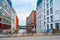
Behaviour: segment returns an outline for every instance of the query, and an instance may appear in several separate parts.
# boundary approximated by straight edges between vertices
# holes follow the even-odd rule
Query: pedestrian
[[[47,29],[46,32],[46,34],[50,33],[50,29]]]

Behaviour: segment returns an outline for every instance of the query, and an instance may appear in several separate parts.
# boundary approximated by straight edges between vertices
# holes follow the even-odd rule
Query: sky
[[[15,10],[19,19],[19,25],[22,26],[26,25],[26,17],[28,17],[32,11],[32,10],[36,10],[36,4],[37,0],[11,0],[12,2],[13,7]]]

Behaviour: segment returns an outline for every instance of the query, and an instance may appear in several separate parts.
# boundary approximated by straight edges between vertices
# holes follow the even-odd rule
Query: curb
[[[26,37],[37,36],[60,36],[60,35],[27,35],[25,36],[1,36],[0,38],[4,38],[15,37]]]

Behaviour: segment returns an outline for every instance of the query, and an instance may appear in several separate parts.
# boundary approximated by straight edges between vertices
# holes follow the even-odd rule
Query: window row
[[[59,27],[60,23],[55,23],[55,29],[58,30],[60,29],[60,25]],[[54,28],[53,24],[50,24],[51,31],[53,28],[54,30]],[[49,24],[47,24],[47,29],[49,29]]]
[[[50,16],[50,18],[50,20],[49,18],[48,16],[47,19],[47,24],[48,22],[49,24],[49,20],[51,21],[50,22],[53,22],[53,16]]]
[[[50,0],[50,3],[47,3],[48,2],[48,0],[47,1],[46,3],[48,4],[46,4],[46,8],[48,9],[50,4],[50,7],[53,6],[53,0]],[[45,1],[44,3],[44,7],[45,9]]]
[[[49,13],[50,10],[50,14],[53,14],[53,7],[51,7],[49,11],[48,9],[47,11],[47,15],[48,17]]]

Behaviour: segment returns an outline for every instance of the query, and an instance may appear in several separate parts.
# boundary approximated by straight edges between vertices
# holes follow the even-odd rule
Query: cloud
[[[38,0],[11,0],[14,8],[15,9],[19,19],[19,25],[26,25],[26,17],[30,15],[28,14],[30,14],[32,10],[36,9],[36,1]]]
[[[12,0],[13,5],[15,6],[20,7],[20,6],[24,6],[28,5],[28,7],[31,3],[32,7],[35,7],[36,5],[36,1],[38,0]],[[18,5],[16,5],[16,4],[17,4]],[[14,4],[15,4],[15,5],[14,5]]]

